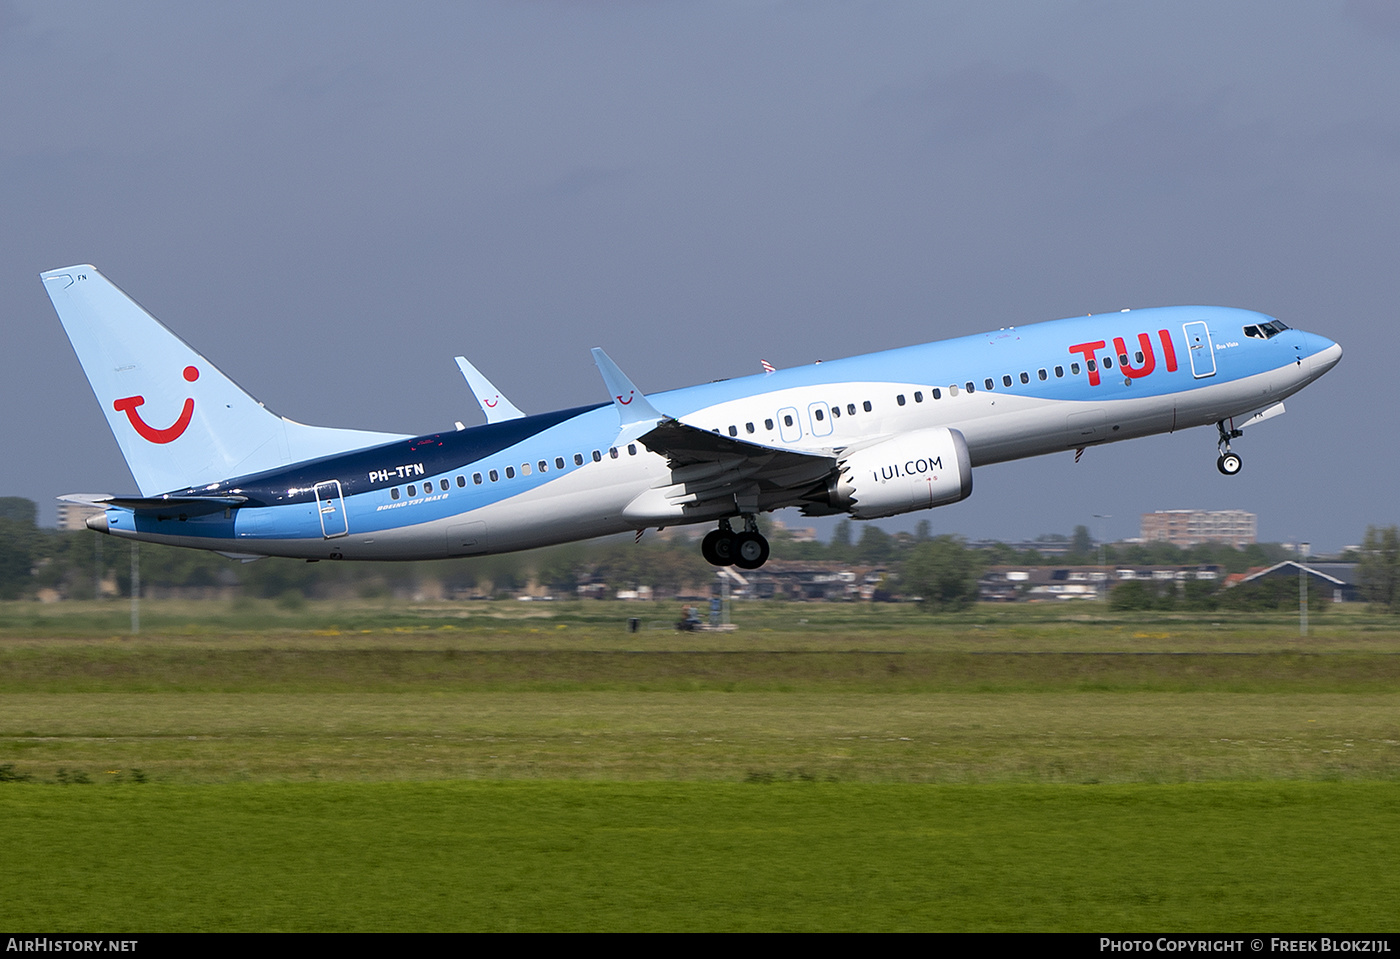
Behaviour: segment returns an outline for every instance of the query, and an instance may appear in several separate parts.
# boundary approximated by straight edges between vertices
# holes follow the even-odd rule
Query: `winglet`
[[[645,396],[617,366],[601,348],[593,348],[591,352],[608,389],[615,408],[619,413],[620,425],[624,428],[641,423],[651,424],[663,418]]]
[[[525,415],[497,390],[495,386],[473,365],[461,355],[454,358],[463,376],[481,408],[488,422],[492,423],[521,418]]]

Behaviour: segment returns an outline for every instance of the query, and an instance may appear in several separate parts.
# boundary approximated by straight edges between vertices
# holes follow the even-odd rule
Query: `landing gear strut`
[[[718,528],[705,536],[701,545],[702,556],[712,565],[719,566],[733,565],[743,569],[751,570],[761,567],[769,558],[770,548],[766,539],[758,530],[754,515],[744,515],[745,530],[735,534],[728,519],[720,520]]]
[[[1224,420],[1216,422],[1219,436],[1218,447],[1220,454],[1217,460],[1217,468],[1223,475],[1232,476],[1238,474],[1242,467],[1242,460],[1240,456],[1231,451],[1230,440],[1241,437],[1243,433],[1238,429],[1227,429]]]

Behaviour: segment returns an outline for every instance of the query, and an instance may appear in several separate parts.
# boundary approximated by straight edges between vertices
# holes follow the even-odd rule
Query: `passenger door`
[[[348,524],[341,485],[338,480],[329,480],[317,484],[314,488],[320,522],[324,538],[328,539],[348,535]]]

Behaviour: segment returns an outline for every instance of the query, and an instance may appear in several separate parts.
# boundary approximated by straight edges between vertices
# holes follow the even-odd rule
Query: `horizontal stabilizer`
[[[139,513],[163,516],[191,516],[206,515],[241,506],[248,501],[246,496],[176,496],[134,497],[114,496],[106,494],[68,494],[57,498],[61,501],[102,508],[116,507]]]

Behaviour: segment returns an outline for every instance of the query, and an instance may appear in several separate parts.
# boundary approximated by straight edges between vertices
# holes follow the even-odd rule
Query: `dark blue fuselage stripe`
[[[314,485],[331,479],[340,480],[343,494],[347,496],[404,484],[419,474],[407,478],[394,474],[378,480],[375,475],[407,463],[421,464],[424,478],[455,471],[513,446],[570,419],[608,405],[600,403],[448,432],[428,434],[358,451],[325,457],[262,473],[229,479],[214,487],[189,488],[171,495],[222,496],[235,489],[248,498],[247,506],[273,506],[315,501]]]

